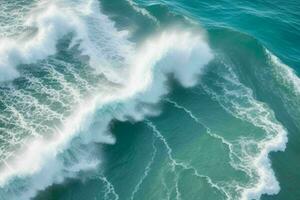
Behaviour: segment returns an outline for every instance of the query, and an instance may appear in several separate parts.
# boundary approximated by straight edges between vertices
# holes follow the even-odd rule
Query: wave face
[[[269,3],[252,3],[238,2],[232,8],[234,12],[228,14],[229,4],[192,1],[184,3],[180,1],[159,1],[59,0],[23,0],[16,2],[8,1],[0,4],[0,199],[6,200],[75,199],[213,199],[243,200],[260,199],[297,199],[300,195],[294,185],[300,180],[300,173],[290,167],[299,165],[298,154],[300,106],[300,79],[297,74],[300,53],[296,43],[279,39],[280,32],[289,28],[289,38],[298,38],[298,22],[296,5],[272,7]],[[261,31],[250,26],[250,22],[262,27],[269,27],[269,32]],[[276,13],[290,19],[291,23],[272,17]]]

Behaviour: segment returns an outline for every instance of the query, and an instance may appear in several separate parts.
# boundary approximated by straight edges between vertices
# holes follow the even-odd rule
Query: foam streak
[[[151,121],[147,120],[146,119],[147,126],[149,126],[152,130],[154,134],[164,145],[167,151],[168,157],[170,161],[171,169],[175,174],[175,186],[176,196],[178,200],[179,200],[181,195],[179,190],[178,185],[179,174],[176,173],[176,168],[178,167],[183,170],[192,171],[192,175],[198,178],[206,180],[209,185],[213,187],[215,189],[226,195],[228,197],[229,197],[227,193],[220,187],[215,183],[213,182],[209,176],[204,175],[200,174],[196,168],[191,165],[175,159],[172,154],[173,154],[173,152],[167,141],[164,136],[160,133],[156,127]]]

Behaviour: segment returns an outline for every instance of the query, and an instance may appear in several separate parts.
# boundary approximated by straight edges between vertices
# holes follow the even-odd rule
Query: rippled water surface
[[[15,1],[5,0],[0,3],[0,200],[110,200],[137,199],[216,200],[220,199],[237,200],[259,199],[268,200],[300,200],[299,146],[300,140],[300,34],[300,3],[296,1],[248,1],[146,0],[52,0],[29,0]]]

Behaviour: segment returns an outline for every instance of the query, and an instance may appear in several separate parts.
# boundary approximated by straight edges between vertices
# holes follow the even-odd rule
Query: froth
[[[259,199],[263,193],[271,195],[278,193],[280,189],[279,184],[274,174],[269,157],[269,153],[273,151],[285,151],[287,140],[287,131],[283,126],[276,118],[274,113],[268,105],[255,99],[255,97],[252,90],[240,82],[238,77],[234,70],[232,63],[219,57],[220,61],[219,65],[224,67],[217,70],[222,79],[213,84],[215,84],[221,87],[221,91],[216,91],[203,83],[204,89],[216,99],[224,109],[234,116],[244,121],[246,121],[263,130],[265,134],[262,138],[258,137],[257,139],[252,137],[240,138],[233,147],[233,151],[237,152],[241,152],[240,163],[234,163],[241,169],[246,172],[251,179],[251,181],[248,185],[244,186],[239,185],[235,186],[240,190],[240,199],[244,200],[253,199]],[[254,147],[258,152],[251,152],[250,147]]]
[[[7,38],[0,38],[0,81],[6,81],[14,79],[20,75],[16,68],[20,64],[29,64],[45,58],[56,53],[56,46],[59,39],[72,32],[75,36],[72,45],[79,43],[82,53],[90,56],[90,64],[101,72],[105,72],[107,75],[111,75],[111,79],[115,76],[109,67],[116,64],[117,60],[112,63],[107,62],[108,57],[118,56],[121,60],[125,58],[130,48],[130,45],[122,45],[121,42],[129,42],[123,39],[128,34],[124,31],[118,32],[111,21],[104,15],[99,12],[100,8],[98,2],[92,0],[87,3],[79,0],[77,4],[67,1],[43,1],[36,6],[24,22],[24,26],[37,30],[29,37]],[[102,47],[102,42],[107,42],[106,47],[110,47],[104,51]],[[110,31],[111,35],[105,34]],[[98,67],[102,66],[101,71]],[[116,52],[114,56],[112,52]]]
[[[279,58],[272,54],[269,50],[265,49],[265,51],[271,65],[275,67],[276,71],[279,73],[279,77],[276,77],[284,80],[283,81],[284,83],[289,85],[292,87],[293,91],[296,95],[300,95],[300,79],[296,74],[294,70],[282,62]]]
[[[101,162],[97,158],[87,165],[81,164],[84,157],[79,157],[77,161],[71,165],[65,165],[59,158],[74,148],[72,139],[79,138],[79,145],[84,145],[96,142],[107,143],[113,143],[114,139],[109,134],[109,124],[113,119],[124,120],[143,120],[145,116],[158,114],[148,107],[159,102],[162,97],[168,93],[169,89],[167,83],[168,75],[172,74],[185,87],[195,86],[203,68],[213,57],[210,49],[199,33],[187,31],[168,30],[150,38],[138,48],[127,40],[127,33],[117,31],[112,22],[104,15],[100,13],[95,5],[99,5],[95,1],[91,1],[86,8],[80,11],[64,9],[52,3],[43,4],[47,9],[38,10],[26,22],[31,25],[39,27],[37,34],[30,40],[21,44],[27,46],[23,51],[19,50],[16,45],[13,49],[17,49],[19,57],[18,63],[24,62],[29,63],[33,61],[55,53],[55,45],[61,36],[73,31],[76,33],[72,44],[78,43],[81,51],[90,58],[89,63],[92,67],[105,76],[108,81],[115,85],[108,85],[105,90],[96,90],[87,97],[79,101],[74,108],[75,112],[62,121],[62,128],[57,128],[52,137],[48,138],[37,138],[27,143],[16,159],[9,160],[9,168],[5,169],[0,172],[1,177],[0,182],[3,187],[10,187],[11,180],[21,180],[25,181],[20,187],[27,188],[20,193],[26,193],[25,199],[34,196],[37,190],[41,190],[54,182],[60,182],[65,178],[81,170],[87,170],[95,167]],[[40,178],[46,169],[51,171],[47,180]],[[93,124],[100,124],[101,129],[93,130]],[[74,86],[73,97],[78,92]],[[48,51],[39,51],[47,47]],[[47,167],[52,162],[51,169]],[[101,27],[106,29],[99,29],[99,22]]]

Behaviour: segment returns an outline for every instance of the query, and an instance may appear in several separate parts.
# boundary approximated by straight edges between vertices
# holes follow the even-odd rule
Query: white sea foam
[[[151,13],[144,8],[139,7],[133,0],[126,0],[129,4],[136,12],[140,13],[145,16],[152,20],[156,23],[158,24],[159,22]]]
[[[49,5],[43,12],[38,14],[34,14],[27,19],[26,24],[28,26],[36,27],[38,31],[34,36],[29,39],[24,40],[20,39],[4,38],[0,38],[0,81],[10,80],[17,77],[19,74],[15,68],[18,64],[25,63],[31,63],[55,53],[56,49],[56,42],[60,37],[68,32],[72,26],[72,22],[68,23],[70,17],[71,21],[73,19],[69,16],[63,15],[55,5]]]
[[[293,120],[296,127],[300,128],[300,126],[297,122],[300,117],[300,79],[296,72],[292,68],[285,64],[278,58],[265,48],[266,58],[268,63],[270,67],[268,69],[266,76],[269,77],[271,73],[273,78],[272,80],[272,84],[269,84],[270,88],[278,98],[280,98],[286,111],[288,112],[290,116]]]
[[[31,198],[36,192],[56,182],[61,182],[64,178],[75,176],[77,172],[95,168],[101,161],[95,158],[86,161],[88,149],[79,150],[72,145],[72,139],[79,133],[86,133],[79,136],[81,143],[86,144],[93,142],[114,143],[114,139],[108,133],[109,122],[113,119],[125,120],[129,117],[141,121],[146,115],[158,113],[146,107],[137,110],[139,103],[156,104],[168,92],[167,75],[172,74],[184,87],[190,87],[195,85],[203,66],[213,58],[208,46],[201,37],[187,31],[167,31],[148,40],[139,48],[135,50],[135,45],[128,41],[126,31],[118,31],[108,17],[99,12],[97,1],[57,1],[42,1],[26,20],[26,26],[35,27],[37,32],[25,39],[0,38],[0,81],[11,80],[19,76],[16,66],[22,63],[33,63],[56,53],[56,45],[58,40],[70,32],[74,34],[72,46],[78,44],[82,54],[89,56],[90,65],[109,80],[122,86],[116,90],[100,92],[81,101],[72,115],[63,121],[64,127],[57,129],[57,134],[50,139],[38,138],[26,144],[27,148],[13,160],[5,161],[7,168],[0,171],[0,182],[3,187],[10,187],[10,183],[16,178],[26,180],[26,188],[14,194],[21,195],[24,200]],[[275,119],[272,112],[263,104],[254,99],[252,92],[240,84],[239,80],[231,75],[227,80],[239,88],[239,92],[224,88],[227,96],[238,98],[236,102],[225,98],[224,108],[234,115],[263,129],[268,133],[267,139],[259,142],[260,153],[252,159],[250,168],[255,170],[259,177],[257,184],[248,188],[243,188],[242,199],[259,199],[262,194],[277,194],[280,188],[270,165],[268,154],[272,151],[284,150],[287,139],[285,130]],[[295,92],[300,93],[300,81],[293,71],[276,57],[267,51],[271,62],[278,68],[285,82],[293,86]],[[89,128],[95,117],[95,111],[109,107],[111,113],[100,114],[101,121],[98,132],[92,132]],[[71,165],[65,165],[60,158],[65,156],[66,150],[71,148],[77,159]],[[130,5],[137,11],[157,21],[149,12],[136,6],[133,2],[129,0]],[[247,105],[240,105],[238,100],[242,97],[246,97]],[[196,176],[204,177],[189,166],[183,165],[184,169],[194,170]],[[76,90],[70,87],[70,92],[77,97]],[[20,196],[11,195],[10,199],[20,199]],[[180,194],[177,186],[176,190],[179,198]],[[26,127],[25,121],[22,126]],[[47,172],[47,177],[43,176]],[[224,103],[221,99],[217,99]]]
[[[119,199],[119,195],[117,194],[113,185],[105,176],[101,175],[99,178],[105,185],[104,196],[104,200],[107,200],[112,199],[108,197],[112,196],[114,197],[114,200],[118,200]]]
[[[265,49],[266,54],[269,59],[269,63],[276,69],[276,72],[278,72],[277,78],[281,79],[286,84],[292,87],[292,90],[297,96],[300,95],[300,79],[296,74],[294,70],[282,62],[279,58],[272,54],[269,50]]]
[[[226,145],[229,151],[230,162],[231,166],[237,170],[241,170],[248,173],[249,174],[250,173],[247,168],[239,163],[236,163],[236,159],[240,160],[244,159],[238,155],[235,151],[235,145],[230,142],[223,137],[215,133],[204,123],[197,117],[195,115],[192,111],[185,107],[172,100],[168,99],[166,99],[166,101],[174,105],[174,107],[175,107],[182,110],[193,120],[197,123],[205,128],[208,135],[214,138],[219,140],[225,145]],[[230,194],[229,196],[226,192],[226,196],[230,199]],[[226,191],[225,188],[224,191]]]
[[[80,40],[80,48],[83,53],[90,56],[90,65],[99,70],[98,66],[102,66],[100,72],[104,72],[112,79],[114,75],[110,69],[112,63],[107,62],[108,56],[111,57],[123,55],[129,51],[130,45],[123,45],[120,43],[128,41],[122,39],[126,36],[126,32],[122,32],[116,31],[113,23],[104,15],[97,11],[99,8],[97,1],[91,0],[87,3],[83,1],[72,2],[59,0],[53,1],[41,1],[26,19],[24,26],[32,27],[37,29],[36,33],[24,38],[20,36],[19,39],[13,38],[0,38],[0,81],[4,81],[11,80],[19,76],[16,66],[20,64],[29,64],[45,58],[56,53],[56,45],[58,40],[69,33],[75,33],[74,44]],[[110,49],[102,49],[101,44],[104,40],[103,36],[107,36],[106,41]],[[110,31],[111,35],[104,34]],[[109,50],[109,54],[104,52]]]
[[[201,174],[196,168],[189,163],[181,160],[176,159],[173,155],[173,151],[167,140],[163,135],[151,121],[147,120],[146,121],[147,125],[151,128],[154,134],[154,136],[160,140],[165,148],[166,148],[168,158],[170,167],[171,165],[171,170],[174,174],[175,183],[174,187],[176,194],[176,200],[180,200],[181,198],[181,194],[179,190],[178,182],[182,171],[191,171],[193,176],[197,178],[205,180],[210,186],[226,196],[228,200],[230,198],[229,194],[221,187],[210,178],[209,176]],[[181,169],[177,173],[178,170],[176,169]]]
[[[225,71],[220,71],[220,75],[225,81],[215,83],[222,88],[222,92],[216,92],[207,85],[203,84],[203,88],[217,100],[224,109],[236,117],[249,122],[258,127],[264,130],[266,134],[264,138],[256,141],[255,138],[241,138],[239,142],[241,150],[243,154],[242,158],[246,161],[241,166],[251,172],[247,174],[253,179],[257,179],[254,184],[251,184],[246,187],[242,187],[241,199],[245,200],[252,199],[259,199],[263,193],[271,195],[279,193],[280,187],[272,169],[268,154],[273,151],[284,151],[287,143],[287,132],[280,122],[277,121],[272,110],[265,104],[255,99],[252,90],[241,83],[230,65],[225,61],[221,61],[225,68]],[[247,151],[247,147],[252,145],[260,151],[257,153],[252,153]]]
[[[56,128],[56,133],[50,138],[39,137],[25,144],[26,148],[19,152],[17,156],[6,162],[9,167],[0,171],[0,182],[2,187],[9,187],[14,180],[24,180],[25,189],[15,194],[11,199],[30,198],[38,191],[56,182],[61,182],[65,177],[74,176],[79,170],[87,170],[97,166],[100,161],[92,158],[88,163],[84,158],[84,151],[77,150],[77,161],[67,166],[60,158],[64,157],[68,149],[75,152],[72,138],[79,137],[81,145],[97,142],[113,143],[114,139],[108,134],[109,124],[113,118],[121,120],[132,119],[141,120],[147,115],[156,113],[146,107],[139,108],[138,104],[153,104],[159,102],[161,97],[168,92],[167,81],[168,74],[172,74],[183,86],[188,87],[195,85],[204,65],[213,58],[209,47],[203,40],[200,35],[188,32],[172,30],[161,33],[145,42],[140,48],[134,49],[134,45],[126,39],[128,33],[117,31],[113,23],[104,15],[99,13],[97,1],[89,1],[89,3],[78,1],[79,6],[72,7],[69,2],[53,1],[51,2],[43,2],[28,19],[27,23],[38,28],[38,32],[29,40],[18,43],[11,40],[1,50],[1,55],[5,55],[1,63],[5,66],[9,66],[12,70],[18,63],[31,63],[55,53],[56,41],[69,32],[74,32],[75,38],[72,45],[79,43],[79,47],[83,54],[88,55],[90,59],[90,65],[112,82],[118,83],[118,87],[111,87],[80,100],[72,115],[63,120],[63,126]],[[102,129],[98,131],[97,135],[91,133],[91,125],[96,120],[100,121]],[[109,43],[104,51],[101,46],[104,43]],[[48,174],[46,179],[42,178],[46,169]],[[87,6],[79,10],[83,4]],[[107,108],[111,112],[106,112]]]
[[[152,144],[153,150],[152,155],[150,160],[145,168],[144,172],[140,179],[134,188],[130,198],[130,200],[134,200],[137,193],[140,189],[142,184],[149,174],[152,166],[155,160],[156,155],[157,153],[157,149],[155,145],[155,141],[154,138]]]

